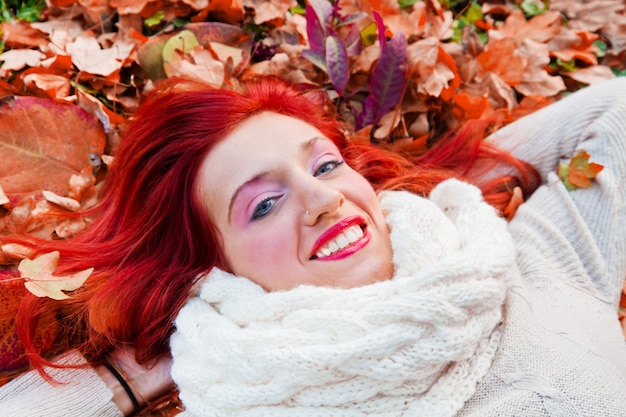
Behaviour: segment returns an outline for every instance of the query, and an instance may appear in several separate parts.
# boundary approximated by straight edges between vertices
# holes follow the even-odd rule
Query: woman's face
[[[263,112],[247,119],[215,146],[204,161],[199,174],[199,195],[221,235],[226,269],[235,274],[246,277],[270,291],[289,289],[301,284],[343,287],[355,287],[386,279],[392,275],[392,256],[388,230],[375,193],[367,181],[346,164],[334,143],[312,126],[298,119],[270,112]]]

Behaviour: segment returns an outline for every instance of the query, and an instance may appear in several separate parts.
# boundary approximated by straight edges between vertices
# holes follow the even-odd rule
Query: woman
[[[444,144],[423,160],[422,171],[391,153],[347,144],[336,123],[306,98],[274,79],[250,84],[243,95],[229,91],[174,92],[149,101],[118,153],[96,226],[69,243],[42,245],[41,253],[60,248],[64,271],[96,267],[89,285],[73,294],[71,306],[61,306],[32,298],[25,301],[22,312],[75,310],[88,336],[73,343],[98,364],[120,343],[135,343],[140,363],[166,352],[172,321],[176,315],[176,333],[172,336],[173,372],[188,414],[195,415],[525,415],[624,415],[624,347],[614,315],[624,273],[623,168],[626,101],[620,99],[626,83],[618,81],[587,90],[502,130],[491,141],[536,164],[545,181],[507,226],[483,200],[475,187],[456,181],[439,182],[456,173],[428,165],[451,151]],[[552,173],[560,157],[579,149],[585,149],[606,168],[592,188],[568,193]],[[515,161],[491,148],[482,147],[491,162],[479,161],[467,177],[482,186],[489,201],[497,201],[498,185],[532,187],[532,179],[513,184],[510,175],[483,181],[482,171],[500,161]],[[380,192],[380,204],[362,175],[379,190],[402,188],[431,197],[427,199],[406,193]],[[33,327],[21,331],[26,347],[33,351]]]

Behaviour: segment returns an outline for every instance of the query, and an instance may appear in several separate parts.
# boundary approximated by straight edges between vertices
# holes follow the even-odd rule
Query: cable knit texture
[[[174,359],[173,376],[188,414],[202,416],[395,416],[404,415],[453,416],[474,391],[476,384],[487,372],[499,344],[501,315],[509,275],[514,263],[514,248],[504,221],[484,202],[478,188],[450,179],[438,186],[427,200],[405,192],[386,192],[381,195],[381,204],[391,231],[395,271],[392,279],[353,289],[303,286],[287,291],[268,293],[247,279],[215,269],[209,274],[198,292],[180,312],[171,344]]]

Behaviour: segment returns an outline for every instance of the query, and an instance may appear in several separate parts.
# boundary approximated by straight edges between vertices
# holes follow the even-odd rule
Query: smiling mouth
[[[340,252],[352,246],[357,242],[359,242],[365,236],[364,227],[356,224],[349,227],[330,240],[321,247],[319,249],[310,259],[324,259]]]

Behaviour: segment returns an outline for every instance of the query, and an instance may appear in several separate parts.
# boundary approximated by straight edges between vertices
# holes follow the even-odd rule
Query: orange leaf
[[[517,47],[517,45],[513,39],[509,38],[493,41],[489,43],[483,52],[478,55],[477,61],[481,63],[484,69],[498,74],[508,85],[513,86],[517,85],[522,81],[524,74],[527,69],[527,59],[514,53]]]
[[[22,260],[18,267],[21,277],[26,280],[25,285],[28,291],[38,297],[48,297],[55,300],[62,300],[70,297],[64,291],[73,291],[81,287],[94,270],[91,268],[69,275],[59,277],[53,275],[59,259],[59,252],[55,251],[39,256],[33,260],[27,259]]]
[[[558,174],[568,190],[574,190],[578,188],[586,188],[591,187],[592,183],[591,180],[596,178],[597,174],[602,171],[604,167],[599,164],[589,162],[590,155],[586,151],[582,150],[568,162],[570,163],[561,163],[558,168]]]
[[[105,136],[102,128],[96,119],[77,106],[31,97],[17,97],[4,101],[0,106],[0,184],[8,196],[14,195],[21,196],[39,192],[45,189],[60,195],[68,195],[69,179],[72,174],[78,175],[83,168],[90,165],[90,155],[102,155],[105,142]]]

